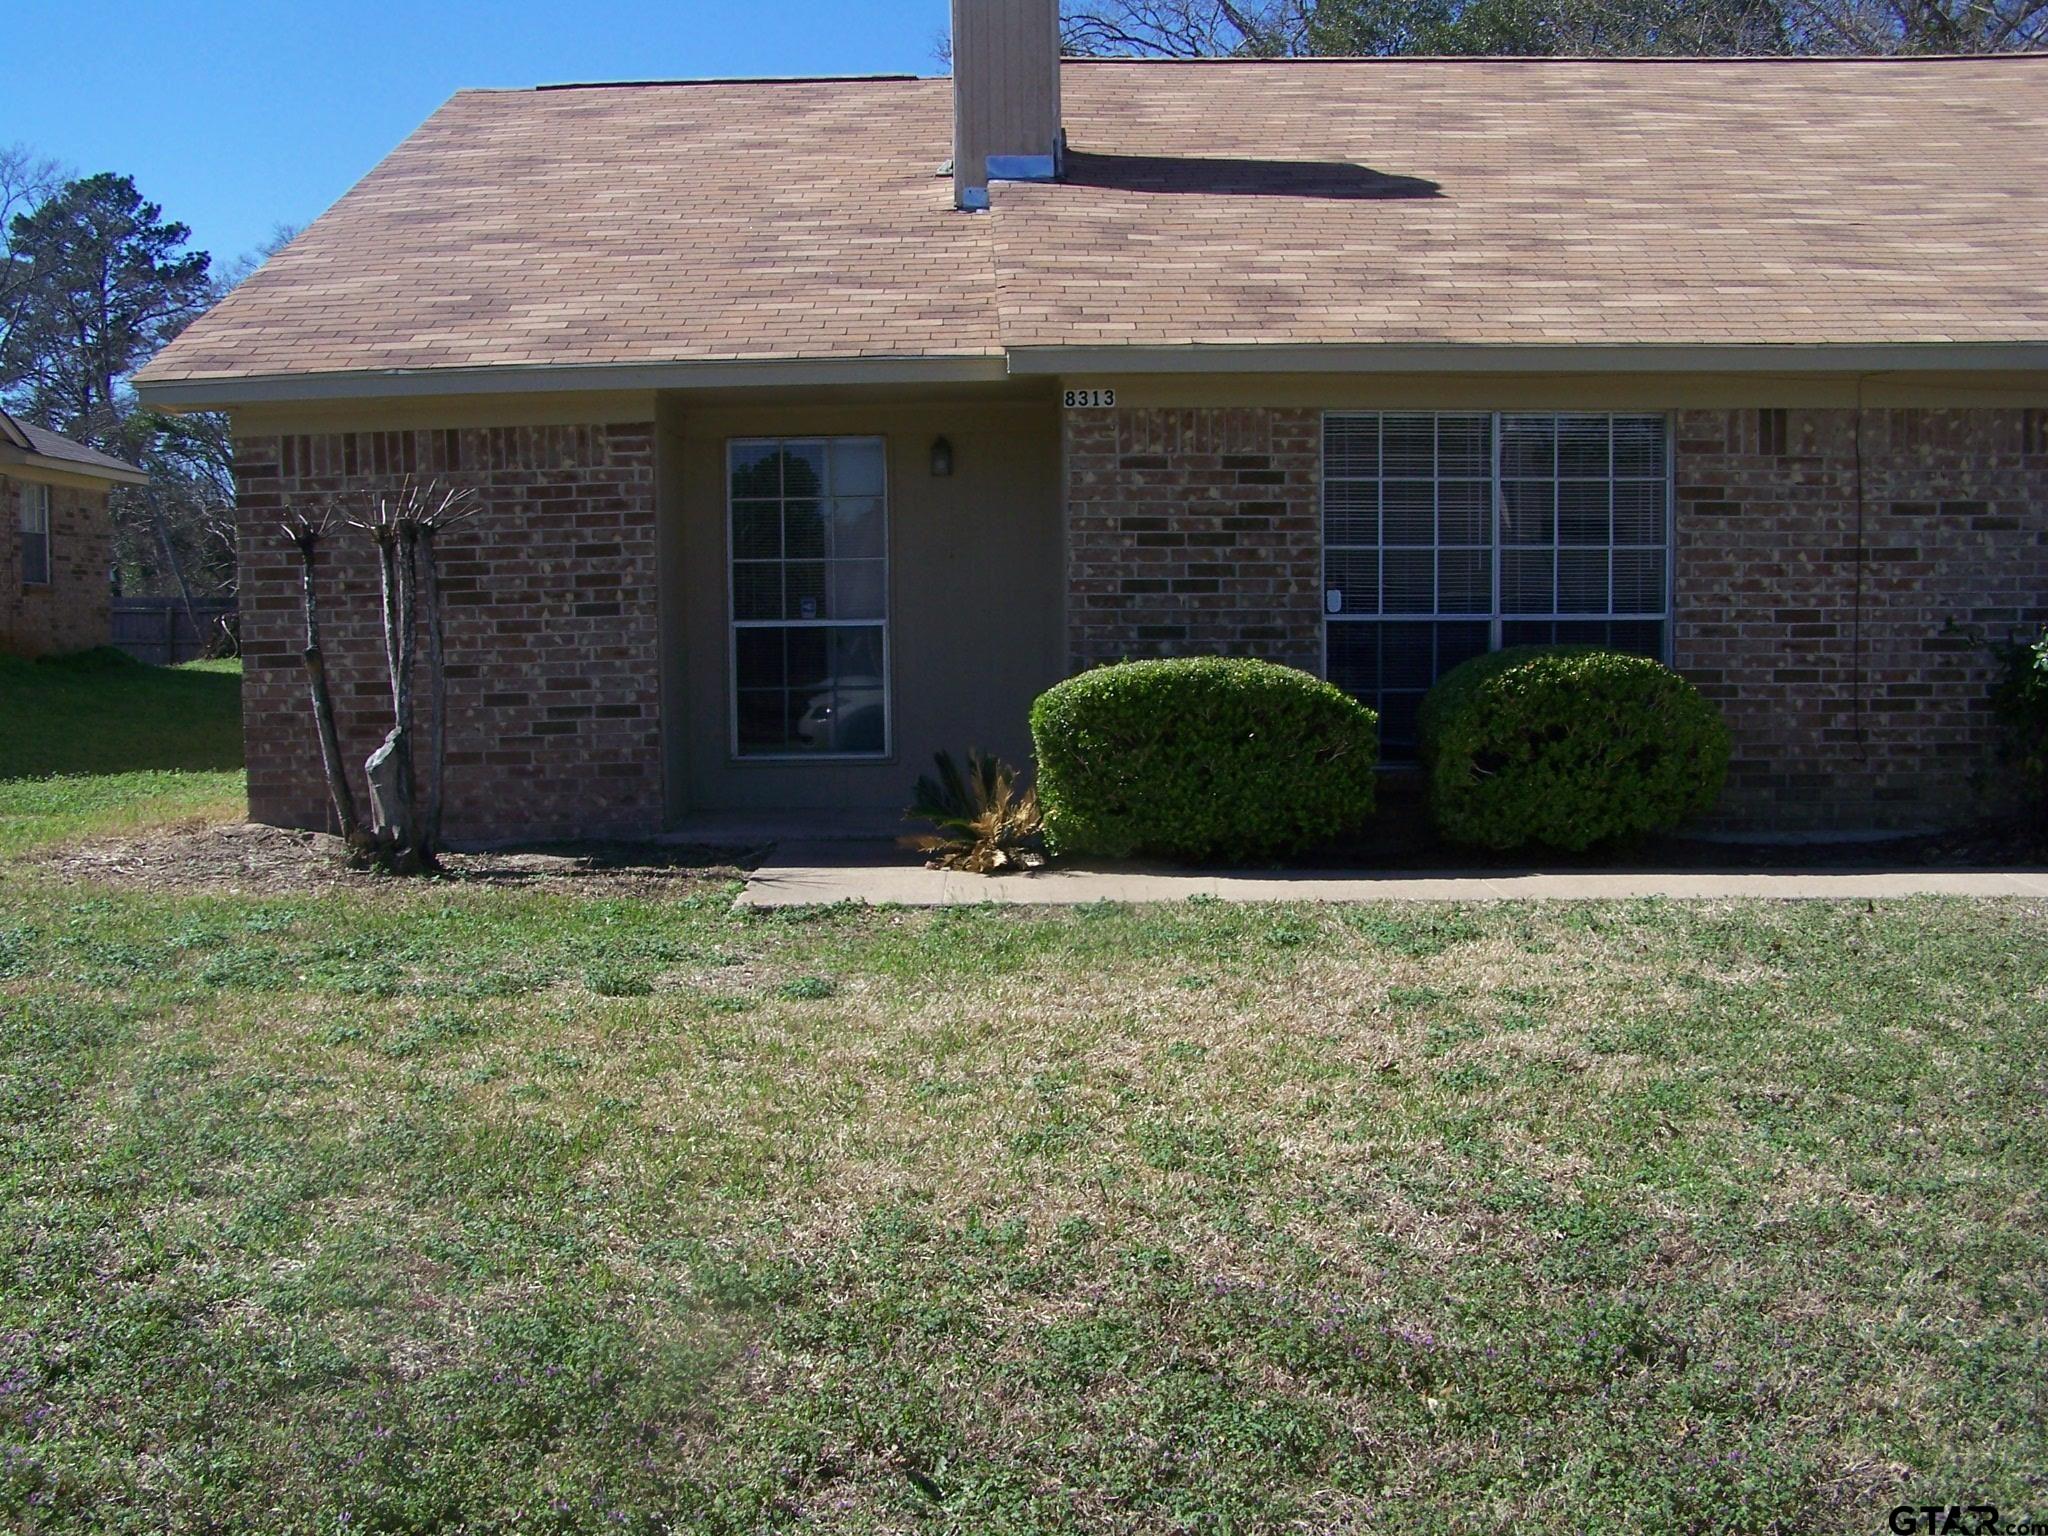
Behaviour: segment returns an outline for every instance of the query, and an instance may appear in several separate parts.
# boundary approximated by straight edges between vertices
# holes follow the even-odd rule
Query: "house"
[[[1721,704],[1737,743],[1724,820],[1764,828],[1919,826],[1966,815],[1994,742],[1981,643],[2048,617],[2048,59],[1059,61],[1052,1],[957,0],[955,77],[712,81],[461,92],[284,251],[141,372],[142,398],[166,410],[231,410],[238,438],[250,798],[259,819],[317,825],[327,816],[299,666],[298,569],[275,527],[279,512],[427,476],[476,485],[486,506],[446,560],[456,724],[449,828],[464,837],[652,832],[700,812],[897,808],[933,749],[978,746],[1024,759],[1031,698],[1069,671],[1133,655],[1250,652],[1325,673],[1382,710],[1390,757],[1411,749],[1415,704],[1435,675],[1491,645],[1580,639],[1666,656]],[[321,578],[346,732],[365,753],[383,729],[374,577],[366,546],[343,540]]]
[[[112,527],[107,500],[114,484],[146,484],[146,475],[134,466],[0,412],[0,521],[9,535],[0,546],[0,652],[33,656],[90,649],[110,644],[110,586]]]

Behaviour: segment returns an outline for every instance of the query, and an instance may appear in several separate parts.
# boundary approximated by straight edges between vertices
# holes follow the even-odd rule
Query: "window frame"
[[[889,439],[885,434],[836,432],[733,436],[722,440],[722,515],[726,597],[728,760],[735,765],[783,765],[809,763],[882,763],[894,760],[893,655],[891,632],[894,609]],[[882,616],[878,619],[740,619],[737,614],[736,557],[733,517],[733,457],[735,450],[753,447],[781,447],[801,443],[820,443],[828,446],[838,443],[874,444],[881,449],[882,583]],[[743,630],[874,629],[881,633],[882,749],[873,752],[821,751],[747,751],[740,741],[739,635]],[[787,565],[786,554],[773,563]]]
[[[20,481],[17,517],[17,546],[21,569],[21,585],[25,588],[47,588],[54,585],[54,555],[52,523],[52,499],[48,485]],[[39,534],[42,548],[42,578],[32,580],[28,574],[28,542],[32,534]],[[31,508],[38,512],[40,528],[29,527]]]
[[[1489,655],[1503,648],[1503,627],[1516,623],[1658,623],[1662,635],[1657,659],[1667,665],[1673,660],[1677,562],[1676,424],[1670,410],[1417,407],[1324,408],[1318,422],[1318,547],[1321,619],[1321,676],[1329,680],[1331,626],[1338,623],[1421,624],[1487,623]],[[1383,590],[1376,590],[1377,606],[1369,613],[1331,612],[1328,601],[1329,513],[1329,430],[1332,419],[1380,418],[1380,469],[1371,479],[1381,487],[1376,513],[1377,539],[1372,547],[1382,558],[1380,581],[1384,582],[1384,418],[1427,415],[1437,424],[1443,417],[1482,416],[1489,418],[1490,445],[1489,548],[1490,611],[1486,614],[1442,611],[1439,584],[1429,612],[1385,613]],[[1663,471],[1661,477],[1625,477],[1636,482],[1658,481],[1663,487],[1661,610],[1655,614],[1634,610],[1618,613],[1613,606],[1613,551],[1654,547],[1615,544],[1610,509],[1609,538],[1602,547],[1609,553],[1609,601],[1604,612],[1563,613],[1556,610],[1556,578],[1553,574],[1552,609],[1548,614],[1507,614],[1503,608],[1503,550],[1510,547],[1501,535],[1506,508],[1505,479],[1503,472],[1503,422],[1513,418],[1544,417],[1555,423],[1570,417],[1606,417],[1610,434],[1608,487],[1615,485],[1612,443],[1612,424],[1620,418],[1656,418],[1663,423]],[[1561,549],[1554,505],[1550,550]],[[1467,547],[1440,543],[1441,524],[1433,550]],[[1433,467],[1430,483],[1435,488],[1444,477]],[[1552,485],[1563,483],[1553,460]],[[1367,477],[1339,475],[1337,481],[1360,481]],[[1441,584],[1440,568],[1433,566],[1433,582]],[[1340,544],[1334,548],[1367,548]]]

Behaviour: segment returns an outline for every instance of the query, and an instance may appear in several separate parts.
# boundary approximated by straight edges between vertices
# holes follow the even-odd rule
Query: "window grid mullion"
[[[1327,667],[1351,672],[1362,695],[1385,711],[1398,697],[1412,707],[1423,667],[1437,674],[1481,644],[1494,650],[1508,643],[1510,628],[1528,640],[1558,641],[1561,632],[1631,649],[1643,644],[1640,629],[1655,627],[1657,655],[1669,657],[1672,548],[1671,420],[1661,417],[1662,475],[1622,475],[1619,413],[1461,412],[1326,413],[1325,423],[1343,415],[1348,473],[1324,476],[1324,549],[1342,554],[1329,568],[1346,599],[1337,613],[1326,612],[1325,636],[1345,635],[1341,648],[1326,643]],[[1529,435],[1545,432],[1550,463],[1516,461],[1544,521],[1519,530],[1543,538],[1511,546],[1522,556],[1516,579],[1535,596],[1529,577],[1544,569],[1549,604],[1526,604],[1543,611],[1509,613],[1506,430],[1509,416],[1526,417]],[[1476,446],[1484,484],[1468,472],[1457,477],[1462,499],[1488,519],[1486,529],[1448,544],[1444,518],[1447,443]],[[1600,469],[1571,478],[1573,534],[1598,533],[1598,540],[1574,542],[1566,571],[1564,451],[1568,441],[1579,456],[1595,420],[1604,432]],[[1434,543],[1428,551],[1431,602],[1419,604],[1422,550],[1407,527],[1389,530],[1389,499],[1401,506],[1405,522],[1420,525],[1422,480],[1427,475]],[[1405,442],[1419,438],[1426,413],[1432,463],[1388,462],[1389,417],[1399,420]],[[1339,494],[1353,537],[1340,544],[1329,539],[1332,485],[1351,487]],[[1621,489],[1651,486],[1655,493],[1630,495],[1631,539],[1620,536]],[[1649,560],[1659,555],[1654,607],[1617,611],[1620,601],[1651,596]],[[1389,553],[1399,574],[1411,600],[1389,611]],[[1655,529],[1640,527],[1646,500],[1662,506],[1662,523]],[[1476,589],[1470,582],[1470,559],[1486,558],[1487,575]],[[1370,430],[1373,463],[1360,466],[1359,440]],[[1372,514],[1370,543],[1356,543],[1368,504]],[[1447,605],[1446,562],[1462,579]],[[1605,511],[1604,525],[1591,519],[1595,487]],[[1629,416],[1631,445],[1649,419]],[[1621,625],[1637,626],[1640,632],[1624,640],[1613,633]],[[1473,430],[1487,432],[1485,444],[1468,445]],[[1484,592],[1485,612],[1472,612],[1477,592]],[[1362,602],[1370,572],[1372,602]],[[1574,602],[1564,604],[1568,575]]]
[[[1605,491],[1607,514],[1604,544],[1607,578],[1605,607],[1610,614],[1615,607],[1615,468],[1615,419],[1610,413],[1606,422],[1606,437],[1607,457]]]
[[[1493,651],[1502,648],[1502,577],[1503,541],[1501,535],[1505,514],[1505,502],[1501,468],[1503,413],[1494,412],[1489,415],[1490,459],[1491,476],[1488,500],[1490,509],[1489,526],[1491,537],[1491,598],[1489,618],[1489,646]]]
[[[1432,545],[1428,559],[1430,583],[1430,611],[1433,617],[1442,613],[1441,563],[1443,558],[1442,493],[1444,468],[1443,413],[1437,413],[1432,417],[1431,438],[1432,455],[1431,470],[1431,505],[1430,526]]]

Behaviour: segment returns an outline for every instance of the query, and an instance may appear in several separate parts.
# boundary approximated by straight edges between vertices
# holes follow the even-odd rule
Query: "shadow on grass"
[[[197,771],[236,770],[243,765],[240,713],[241,670],[233,664],[208,663],[176,668],[149,667],[109,648],[64,657],[34,660],[0,656],[0,781],[63,775],[102,775],[154,770]]]

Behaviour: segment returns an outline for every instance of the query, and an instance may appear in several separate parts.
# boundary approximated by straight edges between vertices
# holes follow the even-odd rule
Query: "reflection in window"
[[[728,445],[729,523],[735,750],[740,756],[881,756],[888,750],[885,446],[880,438],[736,440]]]
[[[1666,644],[1670,501],[1667,421],[1658,415],[1455,412],[1330,413],[1324,427],[1325,596],[1328,676],[1379,711],[1387,755],[1396,760],[1414,751],[1417,710],[1429,687],[1453,666],[1492,649],[1521,644],[1582,643],[1662,657]]]

